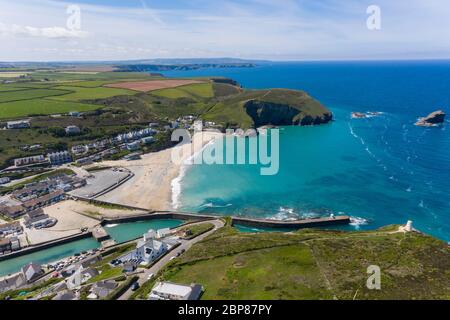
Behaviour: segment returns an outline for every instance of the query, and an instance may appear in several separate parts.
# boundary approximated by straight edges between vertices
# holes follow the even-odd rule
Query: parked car
[[[154,275],[153,273],[152,273],[148,275],[147,280],[149,280],[153,279]]]
[[[133,283],[131,287],[131,290],[134,291],[138,290],[139,288],[140,287],[138,282],[137,281]]]

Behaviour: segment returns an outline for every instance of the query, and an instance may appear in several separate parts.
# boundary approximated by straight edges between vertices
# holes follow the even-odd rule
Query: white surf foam
[[[225,205],[217,205],[211,202],[209,202],[200,206],[202,208],[224,208],[232,206],[232,205],[233,204],[229,203]]]
[[[214,140],[211,140],[197,152],[192,155],[184,161],[179,170],[179,175],[171,181],[172,195],[172,206],[174,210],[178,209],[180,205],[179,200],[182,190],[182,182],[184,178],[189,167],[194,164],[194,159],[198,156],[204,152],[204,150],[214,143]]]
[[[354,216],[350,217],[350,225],[354,227],[355,229],[359,229],[360,227],[360,226],[369,224],[369,221],[367,219],[359,217],[352,217]]]

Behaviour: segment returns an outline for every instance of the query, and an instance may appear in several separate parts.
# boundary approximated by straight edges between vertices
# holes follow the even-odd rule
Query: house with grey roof
[[[87,268],[85,269],[79,264],[76,265],[77,268],[73,274],[66,279],[66,283],[69,289],[73,289],[78,288],[83,284],[85,283],[99,274],[98,270],[94,268]]]
[[[44,273],[40,264],[34,263],[32,262],[22,268],[22,273],[24,276],[26,281],[29,283],[33,282],[41,277]]]
[[[11,277],[0,280],[0,293],[5,292],[11,290],[15,290],[27,284],[25,280],[23,275],[19,273]]]
[[[26,209],[21,205],[15,205],[9,206],[11,205],[6,205],[2,204],[1,206],[0,204],[0,214],[1,214],[8,217],[8,218],[15,219],[19,217],[25,213],[26,211]]]
[[[51,300],[59,300],[63,301],[72,300],[76,300],[77,298],[76,294],[72,291],[64,291],[59,293]]]
[[[0,236],[6,236],[16,234],[21,234],[23,231],[23,229],[19,222],[10,222],[12,223],[0,224]]]
[[[98,298],[102,299],[106,297],[116,289],[118,285],[115,281],[108,280],[104,280],[102,281],[97,282],[92,286],[91,291],[91,293],[95,294]]]
[[[44,213],[42,209],[37,209],[26,214],[24,218],[24,223],[27,228],[33,228],[37,229],[48,228],[53,226],[56,224],[57,220]]]
[[[6,238],[0,238],[0,254],[6,254],[11,252],[12,250],[11,243],[10,239]]]

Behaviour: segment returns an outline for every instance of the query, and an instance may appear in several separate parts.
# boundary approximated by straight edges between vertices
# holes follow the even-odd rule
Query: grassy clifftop
[[[289,233],[262,233],[258,234],[240,233],[231,227],[225,227],[201,242],[195,245],[181,257],[175,260],[159,274],[160,279],[182,283],[200,283],[206,288],[202,299],[450,299],[450,249],[446,243],[420,233],[395,233],[396,227],[392,226],[380,230],[365,232],[350,232],[305,230]],[[381,290],[369,290],[366,286],[368,265],[378,265],[381,270]],[[136,296],[144,297],[153,283],[147,283]]]
[[[246,90],[225,98],[205,113],[204,118],[208,120],[217,122],[227,126],[244,128],[257,127],[265,125],[309,125],[326,123],[332,120],[332,113],[325,107],[306,93],[301,91],[282,89],[271,89],[267,90]]]

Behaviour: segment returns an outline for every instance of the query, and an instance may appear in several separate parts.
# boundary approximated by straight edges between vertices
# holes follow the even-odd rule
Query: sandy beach
[[[201,151],[205,145],[214,140],[223,136],[223,134],[216,132],[202,132],[193,136],[192,142],[178,145],[173,148],[154,153],[143,155],[141,160],[129,161],[124,160],[116,161],[107,161],[100,163],[105,166],[126,168],[134,173],[134,177],[119,187],[97,199],[118,204],[123,204],[151,210],[172,210],[172,181],[178,177],[180,173],[181,166],[195,154]],[[180,155],[180,161],[175,161],[171,158],[173,153]]]
[[[50,216],[57,219],[58,221],[56,225],[50,228],[42,229],[26,229],[26,232],[29,244],[37,244],[73,235],[80,233],[83,228],[91,229],[99,224],[101,218],[112,218],[136,215],[146,213],[143,211],[135,210],[119,209],[105,208],[97,206],[81,201],[67,200],[48,207],[44,208],[44,212]]]

